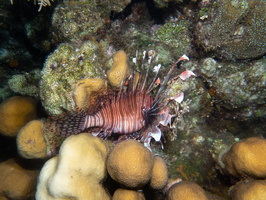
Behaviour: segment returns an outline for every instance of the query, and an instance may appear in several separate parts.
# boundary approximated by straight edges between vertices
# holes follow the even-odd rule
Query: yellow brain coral
[[[46,144],[45,140],[43,136],[43,127],[44,125],[42,121],[38,120],[33,120],[24,126],[19,132],[17,136],[17,143],[18,151],[20,155],[26,158],[44,158],[47,156],[46,151]]]
[[[111,85],[115,87],[119,87],[122,81],[126,79],[129,76],[130,72],[128,64],[127,57],[126,53],[124,51],[120,50],[121,51],[116,52],[113,57],[113,63],[112,68],[108,71],[107,76],[108,80]]]
[[[112,198],[112,200],[145,200],[144,194],[141,192],[139,192],[134,190],[122,189],[120,188],[116,190]]]
[[[154,165],[152,171],[152,176],[150,182],[150,184],[151,188],[156,189],[163,189],[166,185],[168,181],[168,173],[166,164],[163,159],[164,158],[159,157],[155,157],[154,161]]]
[[[132,188],[141,187],[145,185],[150,179],[152,174],[152,170],[154,161],[154,158],[152,154],[148,149],[138,142],[134,140],[128,140],[117,144],[111,152],[107,160],[107,168],[108,172],[113,179],[118,182],[128,187]]]
[[[108,152],[108,146],[102,139],[95,137],[90,134],[81,133],[81,134],[68,137],[63,143],[60,149],[58,157],[48,161],[43,168],[40,175],[36,196],[38,200],[55,199],[74,199],[107,200],[111,199],[108,194],[100,183],[106,175],[106,159]]]
[[[36,102],[32,99],[28,97],[24,97],[16,96],[8,99],[1,103],[0,108],[0,133],[7,136],[16,136],[19,130],[27,123],[32,120],[36,118],[37,113],[36,108]]]
[[[170,187],[169,191],[168,192],[168,200],[208,200],[208,199],[203,189],[197,184],[193,182],[189,181],[184,181],[177,183]]]
[[[246,181],[240,182],[238,183],[229,190],[229,196],[234,200],[265,200],[266,198],[266,181],[264,180],[252,180],[250,181]]]
[[[233,145],[227,153],[222,157],[222,161],[225,165],[225,169],[232,175],[238,177],[245,177],[262,178],[266,178],[266,139],[251,137],[253,138],[248,138],[237,143]]]

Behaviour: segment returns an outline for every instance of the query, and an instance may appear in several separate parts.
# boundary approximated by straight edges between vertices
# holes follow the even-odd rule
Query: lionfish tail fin
[[[60,115],[48,118],[46,123],[48,127],[49,131],[53,133],[53,132],[61,137],[66,137],[71,135],[75,135],[81,133],[84,129],[84,124],[86,115],[87,115],[85,111],[71,111]]]

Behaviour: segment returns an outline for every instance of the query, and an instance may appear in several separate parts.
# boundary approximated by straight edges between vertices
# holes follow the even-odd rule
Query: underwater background
[[[48,199],[98,199],[127,199],[191,199],[221,200],[225,199],[258,200],[266,199],[266,70],[266,15],[266,0],[260,0],[127,0],[118,1],[110,0],[51,1],[47,0],[30,1],[23,0],[0,0],[0,196],[0,200]],[[82,134],[76,139],[78,144],[73,147],[63,141],[67,138],[58,136],[46,120],[75,110],[77,106],[84,109],[97,107],[97,97],[109,90],[117,90],[135,65],[138,69],[146,54],[152,58],[151,67],[161,66],[162,76],[184,54],[189,57],[189,61],[184,62],[171,74],[172,78],[187,70],[197,75],[185,80],[176,80],[169,92],[169,98],[184,91],[184,99],[181,103],[175,102],[168,104],[175,117],[170,126],[161,127],[164,137],[163,146],[152,140],[151,145],[152,151],[147,153],[134,143],[127,146],[130,150],[132,144],[133,153],[122,148],[116,156],[122,154],[122,158],[110,158],[117,151],[113,143],[91,138]],[[66,192],[54,186],[64,179],[64,174],[50,186],[48,182],[54,179],[60,165],[69,167],[67,174],[82,171],[75,183],[65,184]],[[135,169],[120,167],[117,175],[109,169],[121,163],[127,163]],[[131,185],[117,177],[131,172],[130,177],[136,176]],[[149,159],[148,171],[142,182],[136,178],[145,168]],[[114,56],[120,49],[126,53],[125,57]],[[51,158],[52,154],[59,154],[53,150],[54,145],[61,151],[58,156]],[[93,155],[88,162],[84,161],[86,155]],[[98,173],[97,178],[92,175],[87,170]],[[72,168],[71,163],[80,163]],[[87,192],[83,197],[83,186]],[[83,141],[86,147],[82,148]],[[90,169],[84,168],[89,165]]]

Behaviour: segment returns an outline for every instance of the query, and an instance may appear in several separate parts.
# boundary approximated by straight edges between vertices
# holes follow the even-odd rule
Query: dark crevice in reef
[[[136,4],[141,3],[145,3],[148,11],[151,18],[151,20],[153,20],[155,24],[163,24],[168,17],[174,14],[177,10],[180,12],[181,12],[181,8],[187,3],[177,3],[169,2],[165,9],[160,8],[156,7],[154,0],[132,0],[132,2],[126,6],[124,10],[122,12],[118,12],[112,11],[110,15],[110,19],[113,20],[123,20],[125,19],[131,14],[133,6]]]

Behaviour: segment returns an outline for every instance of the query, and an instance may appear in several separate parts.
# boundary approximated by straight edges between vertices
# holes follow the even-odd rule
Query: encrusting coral
[[[37,181],[38,171],[30,169],[24,168],[17,159],[12,158],[1,163],[0,164],[0,199],[24,200],[31,199],[34,197],[35,189]]]
[[[26,124],[19,132],[16,139],[17,139],[17,145],[19,154],[25,158],[44,158],[48,155],[46,154],[47,146],[45,140],[43,136],[43,125],[44,127],[43,121],[39,120],[33,120]]]
[[[257,178],[266,178],[266,139],[254,137],[251,137],[238,142],[231,147],[228,152],[223,155],[222,160],[225,166],[225,169],[232,175],[239,178],[244,178],[248,177]]]
[[[111,152],[107,160],[107,168],[108,172],[113,179],[127,187],[134,188],[138,188],[143,186],[148,183],[151,178],[152,174],[152,170],[154,162],[154,158],[152,154],[148,149],[138,142],[134,140],[128,140],[117,144]]]
[[[15,96],[8,99],[1,103],[0,108],[0,133],[4,135],[13,137],[17,135],[18,131],[26,124],[30,121],[36,118],[37,114],[36,105],[36,101],[28,97]]]
[[[208,200],[208,198],[205,193],[203,189],[197,184],[193,182],[189,181],[182,181],[180,182],[175,184],[171,186],[168,192],[168,200]]]
[[[108,152],[108,146],[102,139],[92,136],[91,134],[81,133],[81,134],[68,137],[62,144],[58,157],[53,158],[47,162],[41,171],[37,188],[36,198],[39,200],[45,200],[50,198],[53,199],[67,199],[71,198],[96,200],[101,199],[101,200],[110,199],[108,194],[100,183],[106,175],[106,163],[105,163]]]
[[[139,191],[124,189],[120,188],[116,190],[112,198],[112,200],[145,200],[145,197],[143,193],[141,192],[137,192]]]

